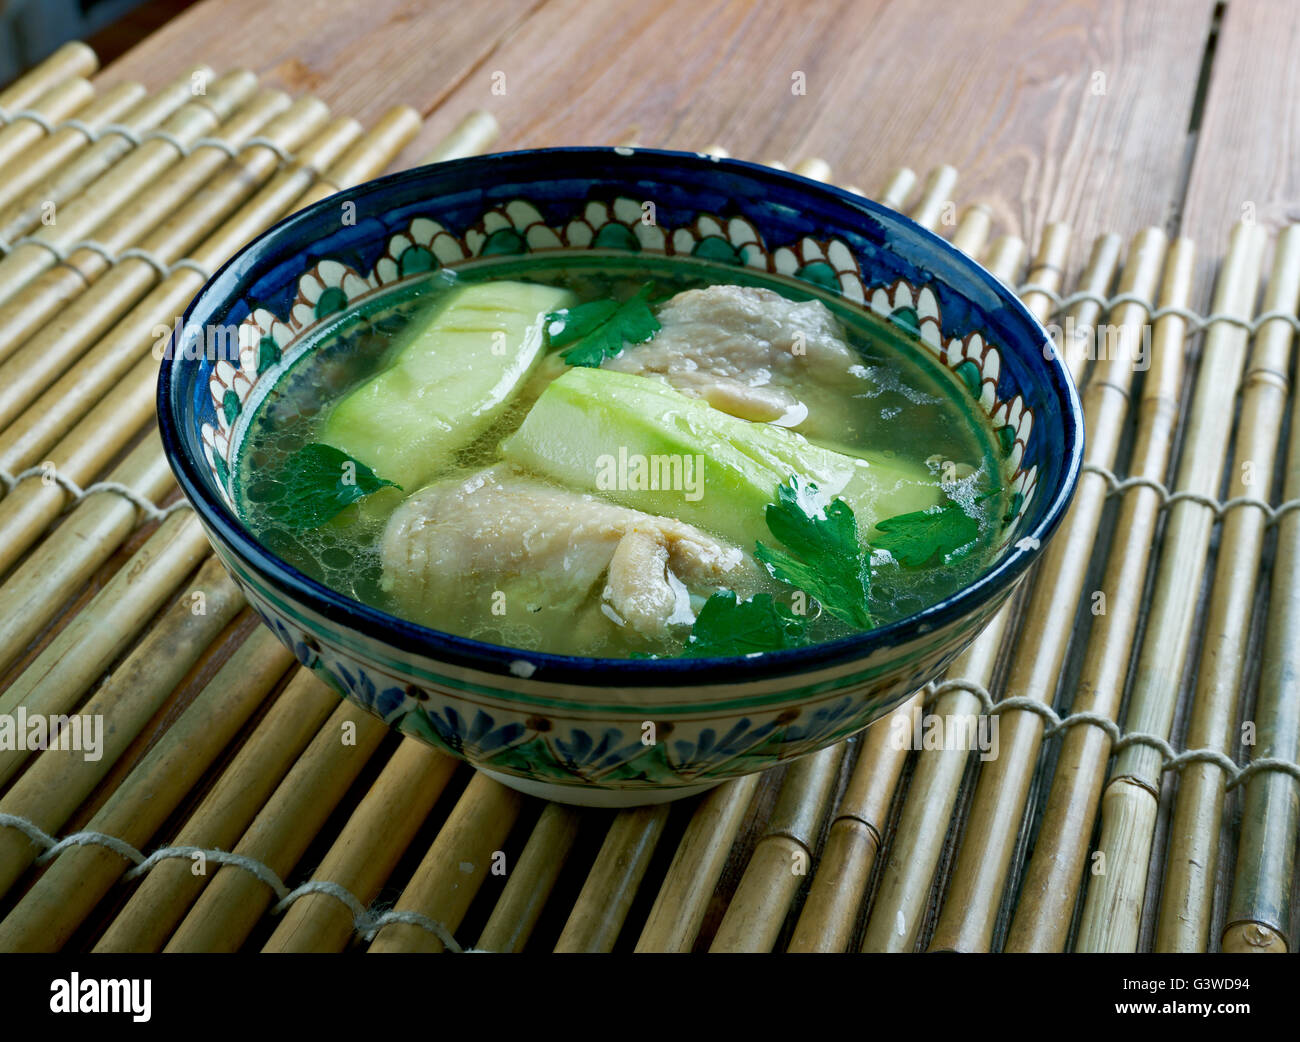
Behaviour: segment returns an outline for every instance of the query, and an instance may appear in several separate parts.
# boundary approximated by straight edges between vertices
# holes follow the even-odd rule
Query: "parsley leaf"
[[[618,355],[626,343],[639,343],[651,340],[660,329],[660,324],[650,308],[648,301],[653,288],[652,283],[647,283],[627,301],[603,300],[592,301],[547,314],[545,320],[549,344],[554,348],[567,348],[560,355],[571,366],[597,367],[608,358]]]
[[[940,507],[898,515],[878,522],[875,528],[879,534],[872,542],[873,547],[886,550],[903,566],[913,568],[925,566],[939,556],[945,563],[953,560],[979,536],[979,522],[966,513],[958,503],[952,502]]]
[[[868,605],[871,582],[869,552],[860,544],[855,514],[846,502],[838,499],[823,507],[816,497],[816,486],[796,476],[789,483],[778,488],[776,502],[767,506],[766,519],[769,530],[784,547],[770,547],[761,542],[756,544],[755,557],[766,565],[775,578],[801,589],[819,601],[826,612],[854,627],[869,630],[873,624]]]
[[[293,528],[303,530],[319,527],[354,502],[385,486],[400,487],[374,473],[370,468],[333,446],[320,443],[310,443],[297,450],[276,477],[273,484],[279,487],[266,508],[269,516]]]
[[[859,543],[856,519],[850,507],[840,499],[823,506],[814,484],[797,476],[777,490],[777,500],[766,509],[767,527],[783,546],[773,548],[757,542],[754,556],[766,565],[774,577],[816,598],[828,613],[859,629],[870,629],[873,624],[869,611],[870,555]],[[759,594],[747,601],[738,601],[734,592],[725,589],[712,595],[699,612],[684,652],[686,657],[746,655],[809,645],[808,620],[766,594]]]
[[[760,594],[748,601],[737,601],[736,594],[729,590],[719,590],[709,598],[699,612],[684,652],[685,657],[723,657],[754,654],[798,647],[805,643],[806,620],[776,601],[768,594]]]

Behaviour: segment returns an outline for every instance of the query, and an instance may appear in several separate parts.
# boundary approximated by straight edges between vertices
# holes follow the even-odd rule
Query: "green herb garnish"
[[[760,542],[756,544],[755,557],[766,565],[774,577],[815,597],[828,613],[854,627],[868,630],[873,624],[868,605],[871,581],[869,552],[860,544],[855,515],[847,503],[838,499],[824,506],[819,503],[816,486],[796,476],[777,489],[777,501],[766,508],[766,525],[783,547],[770,547]]]
[[[946,563],[956,559],[979,536],[979,522],[966,513],[958,503],[952,502],[943,506],[894,516],[878,522],[875,527],[879,535],[872,540],[873,547],[886,550],[903,566],[911,568],[923,567],[938,557]]]
[[[571,366],[599,367],[605,360],[621,353],[625,343],[641,343],[652,339],[661,327],[648,303],[653,286],[647,282],[635,295],[622,302],[609,299],[588,302],[547,314],[545,320],[549,344],[554,348],[567,348],[561,354],[562,359]]]
[[[732,657],[799,647],[806,644],[806,619],[797,615],[767,594],[760,594],[748,601],[738,601],[735,592],[722,590],[713,594],[705,603],[697,616],[684,652],[686,657]]]
[[[296,529],[312,529],[324,524],[354,502],[386,486],[400,488],[395,483],[379,477],[369,467],[333,446],[311,442],[295,452],[275,480],[282,490],[268,503],[267,512],[272,518]]]
[[[856,518],[848,504],[839,499],[823,506],[813,484],[797,476],[778,488],[776,501],[765,509],[767,526],[782,548],[756,543],[755,557],[766,565],[774,577],[818,600],[825,611],[858,629],[870,629],[873,624],[869,609],[870,555],[859,542]],[[696,618],[685,652],[688,657],[725,657],[794,648],[809,645],[808,620],[764,593],[740,602],[733,591],[723,589],[710,597]]]

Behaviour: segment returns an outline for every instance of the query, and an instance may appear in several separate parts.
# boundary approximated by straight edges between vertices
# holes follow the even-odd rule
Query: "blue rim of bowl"
[[[163,447],[182,491],[210,530],[266,579],[331,622],[428,659],[516,679],[509,666],[523,659],[535,667],[530,681],[591,686],[664,687],[687,681],[699,684],[743,684],[844,665],[944,627],[964,617],[1009,588],[1036,560],[1061,522],[1077,485],[1083,460],[1083,416],[1080,398],[1071,376],[1056,354],[1044,358],[1065,431],[1065,464],[1055,496],[1039,523],[1016,542],[1029,538],[1038,544],[1027,550],[1014,544],[996,564],[972,583],[921,611],[861,634],[803,648],[740,657],[624,659],[558,655],[496,645],[418,625],[338,593],[290,566],[260,545],[230,510],[206,489],[200,470],[201,461],[189,453],[177,428],[172,399],[173,356],[169,351],[160,362],[157,413]],[[1026,327],[1040,331],[1044,347],[1051,342],[1041,324],[1008,286],[937,235],[898,212],[866,198],[825,183],[753,163],[686,152],[636,148],[636,156],[660,158],[703,171],[728,168],[752,178],[827,196],[849,207],[902,226],[987,287]],[[186,308],[181,327],[188,326],[199,303],[216,290],[227,304],[241,295],[222,285],[251,252],[267,246],[326,208],[337,208],[339,197],[420,178],[431,168],[426,165],[374,179],[321,200],[286,217],[240,249],[217,270]],[[439,171],[472,170],[495,159],[624,154],[611,147],[564,147],[486,154],[437,164]]]

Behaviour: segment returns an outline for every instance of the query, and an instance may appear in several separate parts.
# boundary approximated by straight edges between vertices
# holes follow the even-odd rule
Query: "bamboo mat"
[[[1063,328],[1062,352],[1083,390],[1088,460],[1074,506],[1031,579],[945,677],[895,712],[996,718],[1000,753],[986,762],[961,749],[895,750],[887,722],[814,756],[674,804],[616,812],[574,809],[522,797],[340,702],[261,627],[211,555],[163,460],[154,425],[154,341],[226,256],[284,214],[383,171],[419,127],[414,111],[397,108],[367,130],[316,101],[260,88],[250,73],[195,69],[159,91],[128,84],[97,92],[93,53],[71,44],[0,95],[0,715],[103,714],[103,758],[0,748],[0,950],[1147,950],[1285,950],[1296,943],[1295,877],[1300,741],[1300,515],[1300,427],[1288,382],[1300,284],[1300,230],[1237,226],[1222,258],[1212,300],[1192,300],[1195,244],[1152,229],[1080,243],[1054,224],[1033,247],[995,232],[987,207],[954,207],[955,170],[939,167],[920,183],[909,169],[867,192],[934,228],[1010,284],[1043,320]],[[488,116],[470,116],[427,161],[484,151],[496,131]],[[829,181],[827,164],[807,158],[793,169]]]

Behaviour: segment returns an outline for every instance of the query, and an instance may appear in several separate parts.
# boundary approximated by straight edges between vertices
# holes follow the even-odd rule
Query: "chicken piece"
[[[599,596],[600,608],[609,620],[647,637],[661,636],[673,626],[692,624],[691,589],[708,594],[724,585],[751,588],[756,565],[740,551],[681,521],[617,506],[587,495],[550,486],[501,465],[425,487],[409,497],[390,517],[381,543],[382,586],[413,620],[434,623],[456,615],[470,623],[493,611],[492,596],[504,592],[505,608],[577,616]]]
[[[626,348],[603,366],[632,374],[658,376],[684,394],[701,398],[722,411],[747,420],[770,422],[812,436],[837,437],[843,434],[843,418],[825,407],[827,402],[844,402],[848,396],[869,389],[860,357],[845,343],[840,325],[827,308],[818,301],[795,302],[770,289],[723,284],[685,291],[669,299],[657,313],[662,327],[651,341]]]

